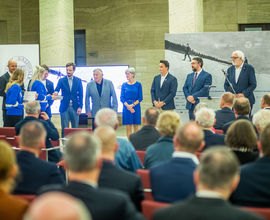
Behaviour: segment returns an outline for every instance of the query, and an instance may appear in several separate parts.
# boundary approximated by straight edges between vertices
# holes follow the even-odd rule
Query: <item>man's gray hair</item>
[[[135,75],[135,68],[132,67],[128,68],[125,72],[126,75],[128,72],[134,75]]]
[[[31,101],[33,102],[28,102],[25,104],[25,108],[26,114],[39,114],[41,107],[40,108],[40,103],[37,101]]]
[[[245,56],[243,52],[239,50],[237,50],[232,53],[232,54],[236,53],[240,59],[241,58],[244,62],[245,59]]]
[[[228,189],[231,185],[233,180],[239,173],[239,162],[236,156],[228,147],[222,146],[216,146],[218,147],[211,148],[205,151],[202,155],[200,159],[200,163],[197,169],[199,171],[200,179],[200,183],[205,186],[211,189]]]
[[[118,123],[117,115],[115,111],[109,108],[102,108],[96,113],[95,118],[95,122],[97,126],[109,126],[113,128],[114,130],[116,127],[116,126]]]
[[[196,115],[195,119],[198,123],[199,126],[204,127],[212,127],[214,125],[215,119],[215,114],[214,110],[207,108],[204,108],[200,109],[197,113],[196,111]]]
[[[197,104],[194,109],[194,113],[198,112],[200,109],[204,108],[208,108],[208,107],[207,103],[201,102]]]
[[[77,132],[70,135],[65,145],[64,152],[64,157],[66,161],[68,167],[71,171],[76,172],[80,172],[89,171],[93,170],[96,166],[96,164],[98,157],[101,153],[101,144],[98,138],[91,134],[87,132]]]
[[[270,111],[266,109],[260,109],[260,110],[256,112],[253,116],[253,117],[252,121],[255,126],[260,129],[260,131],[264,129],[266,126],[266,125],[270,123]]]
[[[103,74],[103,73],[102,69],[98,68],[97,68],[93,70],[93,73],[98,72],[102,74]]]

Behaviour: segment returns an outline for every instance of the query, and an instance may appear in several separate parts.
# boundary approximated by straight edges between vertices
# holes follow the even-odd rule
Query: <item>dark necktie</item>
[[[192,86],[194,86],[197,76],[198,73],[196,72],[194,75]]]

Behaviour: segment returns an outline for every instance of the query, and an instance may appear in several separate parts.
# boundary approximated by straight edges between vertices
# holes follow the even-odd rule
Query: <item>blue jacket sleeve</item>
[[[186,79],[185,83],[183,87],[183,90],[185,97],[186,98],[191,95],[189,91],[188,84],[188,82],[189,74]]]
[[[143,99],[142,87],[141,83],[139,83],[138,88],[138,100],[140,103]]]
[[[155,91],[155,77],[154,80],[153,80],[150,92],[151,94],[152,104],[155,100],[156,102]]]
[[[43,85],[41,85],[41,82],[37,81],[35,81],[32,86],[31,91],[33,91],[37,92],[38,95],[37,100],[38,100],[42,101],[47,99],[46,95],[44,95],[43,88],[42,89]]]
[[[112,109],[117,112],[118,107],[118,103],[114,87],[112,82],[110,82],[110,91],[112,99]]]
[[[85,107],[86,113],[90,113],[91,112],[90,105],[90,99],[89,101],[90,97],[90,83],[88,83],[86,89],[85,103]]]
[[[79,102],[79,108],[81,108],[82,110],[83,106],[83,89],[82,82],[80,79],[79,84],[79,100],[80,104]]]
[[[249,86],[241,92],[243,93],[245,97],[249,97],[253,91],[254,91],[257,86],[256,78],[255,75],[255,71],[253,67],[249,65],[248,76],[248,82]]]
[[[55,89],[55,91],[59,92],[62,86],[62,80],[60,78]]]
[[[123,83],[123,85],[121,87],[121,92],[120,101],[124,104],[126,102],[125,93],[125,83]]]
[[[48,94],[52,95],[54,91],[54,85],[52,81],[50,84],[50,86],[51,87],[47,88]],[[48,103],[49,107],[53,104],[54,100],[50,100],[52,99],[48,100]]]

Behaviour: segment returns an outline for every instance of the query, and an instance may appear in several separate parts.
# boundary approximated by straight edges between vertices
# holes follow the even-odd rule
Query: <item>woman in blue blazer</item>
[[[24,71],[20,69],[16,69],[14,73],[11,76],[8,83],[7,83],[5,91],[6,95],[6,100],[7,120],[7,126],[10,127],[14,127],[16,123],[23,119],[23,107],[24,109],[23,102],[23,98],[21,86],[23,84],[24,78]]]

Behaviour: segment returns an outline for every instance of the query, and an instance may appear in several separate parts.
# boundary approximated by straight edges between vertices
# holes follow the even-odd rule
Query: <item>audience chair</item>
[[[215,132],[218,134],[224,134],[224,132],[225,131],[221,130],[216,129]]]
[[[143,151],[136,151],[137,154],[140,160],[142,165],[144,165],[144,163],[145,153],[147,152]]]
[[[8,142],[11,146],[16,147],[18,147],[18,143],[15,139],[16,132],[14,127],[1,127],[0,130],[0,135],[5,135],[6,137],[6,142]]]
[[[139,169],[135,172],[137,172],[137,175],[141,177],[142,183],[144,190],[145,199],[148,200],[153,200],[151,201],[155,200],[153,198],[151,186],[150,179],[150,174],[149,170]]]
[[[57,140],[56,141],[50,140],[53,146],[56,147],[60,146],[60,142],[61,141]]]
[[[29,203],[33,202],[33,200],[38,196],[34,195],[30,195],[18,194],[13,195],[19,198],[21,198],[29,202]]]
[[[266,208],[254,207],[241,207],[247,211],[249,211],[257,214],[262,216],[263,217],[267,220],[270,220],[270,208]]]
[[[156,210],[162,208],[166,207],[170,205],[169,203],[156,202],[156,201],[145,200],[143,201],[142,202],[142,212],[144,216],[147,220],[151,220],[153,219],[153,215]]]
[[[90,128],[65,128],[64,130],[65,136],[66,136],[75,132],[83,131],[92,132],[92,129]]]

